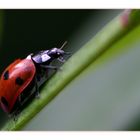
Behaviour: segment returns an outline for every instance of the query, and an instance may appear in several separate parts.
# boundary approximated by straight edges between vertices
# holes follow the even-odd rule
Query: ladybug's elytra
[[[0,81],[0,104],[2,108],[5,112],[9,114],[13,114],[17,112],[17,110],[19,110],[21,106],[23,106],[28,99],[29,101],[29,98],[34,92],[38,97],[39,93],[39,89],[40,85],[44,83],[47,79],[47,73],[49,69],[55,69],[56,71],[57,67],[55,66],[51,66],[50,64],[53,60],[57,59],[61,62],[64,62],[64,60],[63,56],[70,53],[66,52],[65,53],[62,49],[66,42],[65,42],[61,48],[53,48],[49,50],[40,51],[40,52],[36,54],[32,54],[28,55],[25,59],[18,59],[11,64],[6,68],[2,74]]]

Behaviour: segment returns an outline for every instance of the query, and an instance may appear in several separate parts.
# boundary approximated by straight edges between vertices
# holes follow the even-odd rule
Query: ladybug
[[[65,62],[63,56],[69,54],[69,53],[62,50],[62,49],[67,42],[65,42],[62,46],[61,48],[53,48],[49,50],[45,50],[41,51],[36,54],[32,54],[28,55],[25,59],[18,59],[16,60],[7,67],[2,74],[1,78],[0,79],[0,104],[3,111],[9,114],[16,114],[29,99],[35,94],[38,98],[39,96],[39,88],[48,78],[48,73],[49,69],[53,69],[57,71],[58,67],[50,65],[50,63],[57,59],[61,62]]]

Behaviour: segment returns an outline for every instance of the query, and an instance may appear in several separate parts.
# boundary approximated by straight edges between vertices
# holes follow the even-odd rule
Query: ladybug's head
[[[64,56],[65,52],[62,50],[58,48],[53,48],[49,50],[48,53],[49,56],[54,58],[58,58],[62,56]]]
[[[63,50],[62,49],[66,44],[68,42],[65,42],[62,46],[61,48],[54,48],[50,49],[47,53],[52,59],[57,59],[62,62],[64,62],[64,60],[63,56],[65,55],[69,55],[71,53],[67,52],[66,52]]]

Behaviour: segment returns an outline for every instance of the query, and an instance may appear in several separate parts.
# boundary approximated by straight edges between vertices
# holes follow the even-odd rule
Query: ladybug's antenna
[[[65,45],[66,47],[67,41],[65,41],[61,47],[58,49],[62,50],[64,47]]]

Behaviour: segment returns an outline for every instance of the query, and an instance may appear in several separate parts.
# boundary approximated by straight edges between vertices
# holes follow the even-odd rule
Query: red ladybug
[[[17,110],[18,112],[22,106],[29,100],[32,95],[39,95],[39,87],[47,80],[48,76],[48,70],[51,69],[57,69],[57,67],[55,66],[51,66],[50,63],[56,59],[57,59],[62,62],[64,62],[64,58],[62,57],[66,54],[70,54],[68,52],[64,52],[62,49],[65,44],[63,44],[63,46],[59,49],[60,48],[55,48],[48,50],[40,51],[40,52],[36,54],[32,54],[28,56],[24,59],[18,59],[11,64],[6,68],[2,74],[0,81],[0,103],[3,110],[9,114],[16,114]]]

